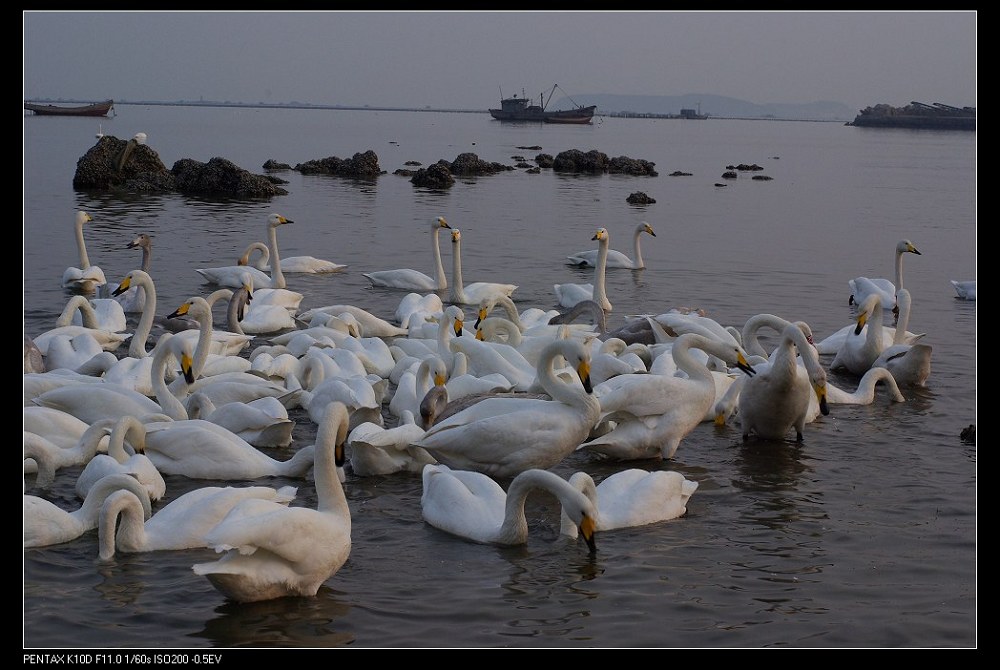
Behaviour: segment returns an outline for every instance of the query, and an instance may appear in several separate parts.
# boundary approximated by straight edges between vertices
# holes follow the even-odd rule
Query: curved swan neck
[[[270,260],[270,251],[267,245],[261,242],[252,242],[245,250],[238,263],[243,264],[263,271]],[[251,264],[250,259],[254,252],[259,252],[255,261]]]
[[[317,511],[335,514],[350,521],[350,514],[345,494],[338,473],[338,468],[343,466],[344,458],[344,443],[348,435],[349,415],[346,406],[336,400],[327,407],[323,423],[319,426],[316,445],[314,471],[315,485],[317,493]]]
[[[744,348],[748,354],[753,355],[761,356],[767,360],[768,354],[759,341],[758,334],[759,329],[763,327],[768,327],[780,332],[783,332],[786,327],[791,324],[786,320],[773,314],[763,313],[752,316],[747,320],[741,332],[741,338]]]
[[[79,311],[81,315],[81,323],[85,328],[96,329],[100,328],[96,312],[93,306],[86,297],[78,295],[74,295],[67,302],[60,316],[56,321],[56,326],[59,327],[72,325],[72,318],[74,313]]]
[[[584,388],[575,382],[569,383],[563,381],[555,375],[554,367],[556,359],[561,356],[565,358],[570,354],[570,347],[583,347],[575,340],[558,339],[544,349],[537,365],[537,371],[538,381],[544,390],[556,401],[574,406],[587,405],[599,405],[598,401]]]
[[[497,541],[507,543],[523,543],[527,540],[528,528],[524,510],[527,497],[532,490],[539,489],[547,491],[559,499],[564,507],[567,503],[567,499],[583,496],[583,494],[559,476],[546,470],[531,469],[520,473],[512,480],[507,493],[504,520],[498,532]]]
[[[644,269],[644,262],[641,251],[641,244],[640,237],[646,231],[645,223],[636,228],[633,237],[633,269]]]
[[[167,358],[172,355],[176,357],[175,346],[172,342],[174,336],[168,332],[161,336],[154,355],[151,378],[157,401],[160,405],[163,412],[175,420],[188,420],[187,411],[179,399],[171,392],[166,383],[165,376]]]
[[[156,293],[152,278],[145,272],[141,270],[130,272],[130,283],[134,283],[143,288],[145,297],[140,318],[132,337],[129,348],[129,356],[135,358],[143,358],[148,355],[146,349],[146,342],[152,329],[156,308]]]
[[[132,416],[123,416],[115,425],[110,435],[108,446],[108,455],[112,457],[119,463],[125,463],[129,456],[125,449],[126,438],[138,452],[144,450],[145,442],[145,427],[138,419]]]
[[[713,341],[701,335],[686,333],[677,338],[672,347],[671,352],[677,368],[683,371],[692,379],[713,384],[714,382],[711,372],[707,366],[697,361],[690,351],[691,347],[703,349]]]
[[[139,548],[147,542],[141,500],[129,491],[121,490],[113,493],[106,498],[101,508],[98,527],[99,555],[102,560],[110,560],[114,555],[119,544],[124,548]]]
[[[897,291],[897,304],[899,312],[893,339],[893,344],[906,344],[906,335],[909,323],[912,300],[909,291],[905,289],[901,289]]]
[[[74,514],[81,522],[84,527],[93,528],[99,525],[99,518],[101,509],[106,499],[116,491],[124,489],[129,491],[139,498],[146,519],[151,515],[151,507],[148,493],[141,483],[133,476],[126,474],[111,474],[103,477],[96,482],[88,492],[81,507]]]

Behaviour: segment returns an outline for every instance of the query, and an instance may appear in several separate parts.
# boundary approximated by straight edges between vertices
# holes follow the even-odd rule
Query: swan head
[[[881,310],[881,298],[877,295],[870,295],[861,306],[861,310],[857,318],[857,323],[854,332],[855,335],[859,335],[871,317],[875,309]]]
[[[437,216],[431,227],[435,229],[440,228],[447,228],[451,229],[451,227],[443,216]]]
[[[425,395],[421,401],[419,407],[419,411],[421,418],[421,426],[424,430],[428,430],[432,427],[447,405],[449,401],[449,394],[445,385],[436,383]]]
[[[591,240],[602,241],[609,241],[609,233],[606,228],[599,228],[595,233]]]
[[[151,237],[145,233],[141,233],[134,238],[131,242],[127,244],[126,248],[130,249],[135,248],[151,249]]]
[[[452,244],[456,244],[460,243],[461,237],[461,231],[456,228],[451,228],[451,232]]]
[[[88,213],[82,210],[77,210],[75,218],[75,223],[77,226],[81,226],[85,223],[92,221],[92,216]]]
[[[277,213],[271,213],[268,218],[268,228],[275,228],[280,225],[294,223],[294,221],[289,219],[284,216]]]
[[[133,282],[135,282],[141,278],[147,279],[151,282],[149,275],[141,270],[134,270],[128,273],[116,289],[112,292],[112,296],[117,296],[129,290]]]
[[[455,336],[462,336],[465,318],[464,311],[456,305],[450,305],[445,311],[446,320],[451,322],[453,331]]]
[[[911,241],[904,239],[897,243],[896,250],[896,254],[908,253],[912,253],[918,255],[922,255],[920,251],[913,245]]]
[[[648,233],[650,235],[655,237],[656,233],[652,227],[648,222],[642,222],[641,227],[642,232]]]

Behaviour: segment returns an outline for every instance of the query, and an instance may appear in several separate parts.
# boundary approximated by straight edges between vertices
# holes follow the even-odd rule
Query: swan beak
[[[433,380],[434,378],[434,386],[444,386],[447,380],[444,375],[439,374],[435,374]]]
[[[279,216],[278,219],[281,224],[287,224],[294,223],[294,221],[283,216]]]
[[[580,378],[586,392],[589,394],[593,393],[593,390],[590,378],[590,365],[588,361],[581,361],[577,368],[577,372]]]
[[[463,321],[460,319],[455,319],[454,324],[454,332],[456,336],[462,336],[463,332]]]
[[[867,312],[860,314],[857,320],[857,324],[854,333],[855,335],[859,335],[867,322],[868,316]]]
[[[917,250],[915,246],[911,243],[908,243],[906,251],[912,253],[913,253],[917,255],[922,255],[920,251]]]
[[[744,356],[742,352],[737,352],[737,367],[749,376],[753,377],[756,373],[756,370],[750,365]]]
[[[480,341],[484,341],[485,339],[483,332],[481,328],[476,329],[476,339]]]
[[[438,222],[440,227],[447,228],[451,228],[450,226],[444,217],[438,217],[437,220]]]
[[[829,414],[829,409],[827,401],[827,395],[825,385],[814,384],[814,391],[818,400],[821,414],[825,416]]]
[[[173,312],[166,317],[169,318],[174,318],[185,315],[188,313],[190,307],[190,303],[184,303]]]
[[[580,524],[579,529],[580,534],[586,542],[592,554],[596,552],[596,544],[595,540],[596,524],[595,520],[589,515],[584,513],[583,518]]]
[[[244,258],[246,257],[242,257],[237,260],[237,265],[240,266],[244,266],[248,264],[248,259]]]
[[[123,293],[129,289],[130,285],[131,277],[126,277],[116,289],[112,292],[112,296],[117,296]]]
[[[477,320],[473,326],[478,329],[481,323],[487,316],[487,312],[486,308],[479,308]]]
[[[195,381],[193,373],[193,360],[192,356],[184,352],[181,357],[181,371],[187,384],[193,384]]]
[[[718,412],[714,418],[714,424],[717,426],[722,427],[726,425],[725,416],[723,412]]]

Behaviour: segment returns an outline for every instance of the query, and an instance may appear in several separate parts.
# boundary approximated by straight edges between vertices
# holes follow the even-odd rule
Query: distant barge
[[[914,101],[905,107],[898,108],[885,104],[881,104],[861,110],[854,120],[846,125],[860,127],[960,130],[976,131],[976,107],[959,108],[937,103],[930,105]]]

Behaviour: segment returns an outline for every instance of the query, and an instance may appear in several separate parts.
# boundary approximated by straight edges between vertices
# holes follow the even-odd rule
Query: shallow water
[[[977,417],[976,303],[956,300],[949,280],[976,277],[976,141],[972,133],[860,129],[827,123],[597,119],[591,128],[505,124],[474,114],[165,108],[122,105],[103,131],[124,138],[143,130],[167,167],[180,158],[224,157],[256,173],[268,158],[291,164],[374,149],[386,174],[370,185],[287,171],[289,195],[266,202],[221,202],[170,195],[120,196],[72,191],[75,163],[95,141],[92,119],[24,117],[24,326],[30,336],[50,328],[68,297],[59,282],[64,267],[76,264],[72,211],[82,207],[95,217],[85,230],[88,252],[115,286],[141,259],[124,245],[139,231],[154,235],[152,270],[161,314],[210,291],[193,269],[232,263],[249,242],[262,238],[266,214],[276,210],[296,221],[279,232],[281,255],[310,254],[350,266],[333,276],[288,275],[290,288],[307,294],[301,309],[349,302],[390,320],[405,291],[370,288],[361,272],[406,266],[431,273],[427,226],[439,214],[462,231],[464,281],[516,282],[518,307],[554,308],[553,283],[592,281],[593,272],[565,266],[564,256],[589,247],[596,227],[608,227],[613,247],[631,254],[631,230],[644,219],[658,232],[641,240],[646,271],[609,270],[610,329],[622,324],[625,315],[696,306],[724,325],[738,326],[760,311],[808,322],[819,340],[853,320],[846,281],[858,275],[892,277],[894,243],[908,237],[923,254],[904,258],[904,282],[915,298],[910,327],[935,348],[927,388],[903,390],[907,402],[891,404],[880,390],[871,406],[839,406],[807,427],[804,442],[742,442],[738,427],[703,424],[683,440],[674,459],[607,464],[577,452],[552,469],[564,477],[583,468],[599,479],[624,467],[677,470],[700,484],[681,520],[598,534],[598,552],[558,536],[558,503],[542,494],[529,498],[530,540],[523,548],[474,545],[429,527],[421,518],[419,476],[347,477],[353,524],[351,557],[314,598],[290,598],[248,605],[231,604],[190,566],[213,556],[210,550],[124,554],[100,563],[95,530],[65,544],[24,551],[24,644],[25,648],[449,647],[976,647],[976,448],[958,437]],[[513,165],[512,156],[535,157],[534,145],[551,154],[575,148],[654,161],[659,177],[531,175],[521,170],[460,180],[446,193],[422,191],[392,172],[411,159],[426,165],[470,150],[484,159]],[[42,491],[26,476],[26,490],[76,509],[73,468],[60,471],[53,489]],[[758,163],[773,181],[721,180],[727,164]],[[271,477],[266,485],[298,485],[296,504],[315,505],[312,481]],[[221,483],[170,476],[165,501],[196,487]],[[300,410],[292,450],[315,441],[315,427]],[[633,208],[624,199],[639,190],[658,202]],[[834,373],[830,381],[852,391],[858,380]],[[442,235],[444,266],[450,270],[450,247]]]

